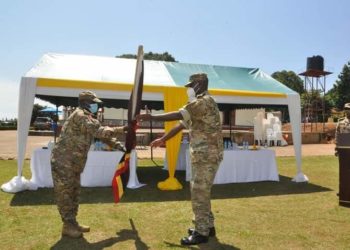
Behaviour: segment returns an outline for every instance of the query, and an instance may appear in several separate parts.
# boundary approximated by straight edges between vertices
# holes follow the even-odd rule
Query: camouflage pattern
[[[195,218],[195,230],[199,233],[207,236],[209,233],[209,228],[214,226],[214,217],[211,211],[210,194],[214,179],[220,163],[223,158],[223,141],[221,124],[218,106],[217,105],[212,97],[206,92],[197,96],[197,99],[184,106],[180,111],[184,118],[184,122],[190,120],[189,135],[190,133],[190,150],[192,170],[191,189],[191,195],[192,207]]]
[[[105,127],[101,126],[99,121],[92,117],[90,111],[83,109],[79,107],[72,113],[65,123],[58,139],[52,151],[51,158],[52,175],[53,179],[55,197],[59,212],[63,221],[66,222],[74,222],[78,212],[80,188],[80,175],[83,171],[87,159],[87,155],[94,137],[104,139],[110,138],[123,131],[123,127],[117,128]]]
[[[96,94],[91,91],[87,91],[89,90],[85,91],[84,91],[79,94],[79,101],[86,101],[90,103],[94,102],[95,103],[102,103],[102,101],[101,100],[97,98]]]
[[[338,120],[338,121],[335,134],[335,142],[337,145],[337,140],[338,134],[346,133],[350,133],[350,125],[349,121],[350,117],[350,103],[345,103],[344,106],[345,115],[347,115],[343,118]]]
[[[346,133],[350,133],[350,122],[348,118],[346,117],[341,119],[340,119],[337,124],[335,136],[335,139],[337,139],[338,134]],[[335,143],[337,143],[336,141]]]
[[[207,74],[203,73],[199,73],[191,75],[189,81],[185,86],[185,87],[189,87],[193,85],[193,83],[197,82],[201,82],[206,83],[208,82],[208,79]]]

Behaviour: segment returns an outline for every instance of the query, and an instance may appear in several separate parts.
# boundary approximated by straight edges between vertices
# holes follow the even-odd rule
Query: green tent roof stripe
[[[168,62],[164,62],[165,65],[168,71],[176,85],[181,86],[185,85],[188,81],[189,76],[195,73],[202,72],[207,74],[209,79],[209,89],[239,90],[242,91],[268,92],[290,94],[295,94],[295,92],[270,76],[258,68],[248,68],[224,66],[197,64],[178,63]]]

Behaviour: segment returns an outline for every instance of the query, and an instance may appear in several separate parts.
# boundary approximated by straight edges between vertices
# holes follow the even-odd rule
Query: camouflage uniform
[[[192,207],[195,219],[195,230],[202,235],[208,236],[209,232],[209,228],[214,227],[214,217],[211,211],[210,194],[214,179],[220,163],[223,158],[223,141],[219,111],[218,107],[213,98],[206,92],[200,95],[197,95],[197,99],[184,106],[180,111],[184,119],[183,125],[189,125],[190,143],[190,150],[192,170],[191,187],[191,195]]]
[[[350,133],[350,122],[348,118],[346,117],[339,120],[337,125],[336,130],[335,138],[337,138],[337,135],[343,133]]]
[[[350,123],[349,119],[350,107],[350,103],[347,103],[344,105],[344,109],[346,113],[346,117],[343,118],[338,121],[336,129],[335,138],[336,139],[335,143],[337,144],[337,138],[338,134],[346,133],[350,133]]]
[[[54,190],[57,206],[63,222],[75,222],[76,217],[78,212],[80,188],[80,175],[83,171],[87,159],[87,155],[91,145],[93,138],[110,138],[118,133],[123,132],[123,128],[113,128],[101,126],[99,121],[92,117],[91,111],[78,107],[70,116],[65,123],[57,142],[52,151],[51,158],[52,174],[54,186]]]

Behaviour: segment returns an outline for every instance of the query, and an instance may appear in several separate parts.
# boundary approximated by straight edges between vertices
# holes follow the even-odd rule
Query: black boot
[[[200,234],[196,231],[194,231],[190,236],[182,238],[181,241],[181,245],[195,245],[203,243],[207,243],[209,238],[210,237],[206,236]]]
[[[209,230],[209,235],[207,236],[211,237],[215,237],[216,235],[216,231],[215,227],[210,227]],[[194,228],[189,228],[188,231],[188,235],[192,235],[195,230]]]

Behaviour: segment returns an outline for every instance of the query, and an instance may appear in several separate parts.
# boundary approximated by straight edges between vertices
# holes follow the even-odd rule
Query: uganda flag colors
[[[137,55],[136,66],[134,84],[131,94],[128,106],[128,128],[126,136],[126,141],[125,145],[126,151],[124,155],[117,166],[112,182],[112,186],[114,199],[115,203],[119,202],[124,192],[124,189],[127,183],[129,175],[129,171],[130,159],[131,152],[136,146],[136,132],[137,126],[136,119],[136,115],[140,113],[141,104],[143,87],[144,70],[143,55],[143,46],[140,45],[138,48],[138,53]]]

